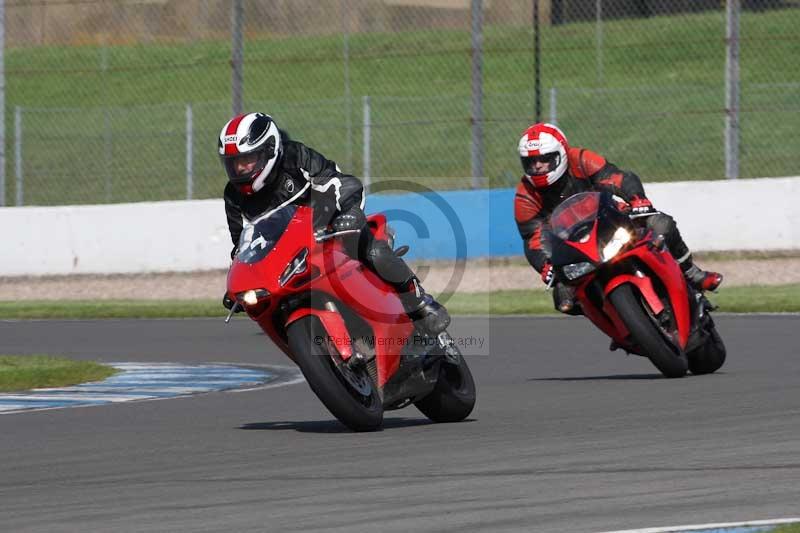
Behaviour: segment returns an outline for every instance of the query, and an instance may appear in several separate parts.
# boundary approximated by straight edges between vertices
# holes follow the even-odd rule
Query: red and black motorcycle
[[[712,373],[722,366],[726,357],[726,349],[709,313],[714,308],[702,292],[696,290],[688,284],[678,264],[666,248],[663,236],[654,234],[638,223],[621,200],[606,192],[586,192],[569,197],[555,209],[550,218],[550,226],[545,235],[558,281],[574,287],[576,300],[585,316],[612,339],[612,349],[622,348],[628,352],[648,357],[663,375],[669,378],[683,377],[689,369],[694,375]]]
[[[235,303],[230,313],[243,309],[300,368],[310,387],[331,413],[349,428],[359,431],[373,430],[381,427],[384,410],[399,409],[412,403],[431,420],[438,422],[461,421],[469,415],[475,403],[475,386],[470,370],[451,336],[446,331],[434,337],[420,331],[408,317],[395,290],[357,260],[348,256],[339,237],[347,232],[314,231],[313,208],[290,205],[269,213],[245,227],[240,240],[238,253],[228,273],[227,294]],[[393,235],[382,214],[368,217],[368,225],[376,239],[384,239],[393,247]],[[404,247],[394,252],[401,256],[408,248]]]

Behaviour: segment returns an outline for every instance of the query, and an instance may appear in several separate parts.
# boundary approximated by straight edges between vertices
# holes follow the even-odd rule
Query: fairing
[[[395,342],[375,342],[375,350],[378,373],[378,386],[382,387],[393,375],[399,366],[403,343],[396,340],[410,337],[414,329],[395,290],[357,261],[347,255],[338,239],[330,239],[319,243],[315,242],[313,227],[313,208],[290,206],[293,216],[286,223],[284,232],[270,246],[255,245],[262,257],[256,261],[244,262],[237,256],[228,273],[228,294],[232,299],[237,294],[251,289],[264,288],[270,293],[268,306],[259,305],[257,314],[246,308],[250,316],[291,359],[286,339],[286,326],[304,313],[318,316],[330,335],[341,339],[348,335],[346,322],[341,314],[324,309],[319,302],[328,301],[336,302],[336,306],[346,306],[362,318],[372,330],[375,339],[387,339]],[[297,287],[291,280],[282,287],[278,281],[286,267],[304,247],[309,249],[307,271],[318,272],[318,276]],[[286,316],[283,310],[291,301],[302,301],[300,307]],[[276,212],[272,227],[279,228],[286,216]],[[383,221],[374,219],[374,232],[385,232]],[[269,235],[259,230],[266,241]],[[350,357],[344,350],[343,358]]]

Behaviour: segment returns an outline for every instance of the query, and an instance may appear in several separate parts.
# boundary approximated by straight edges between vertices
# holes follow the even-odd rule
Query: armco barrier
[[[184,201],[93,206],[1,208],[2,242],[0,248],[0,276],[94,273],[129,273],[200,270],[226,268],[231,247],[222,200]],[[660,183],[645,185],[656,207],[674,216],[686,241],[692,250],[779,250],[800,248],[800,214],[797,205],[800,200],[800,177],[727,181]],[[410,244],[410,259],[442,259],[458,257],[517,256],[522,254],[522,246],[513,218],[513,189],[416,193],[370,196],[367,203],[367,212],[385,212],[397,232],[397,245]]]

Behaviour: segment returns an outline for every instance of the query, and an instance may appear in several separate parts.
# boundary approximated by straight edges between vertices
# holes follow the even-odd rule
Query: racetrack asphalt
[[[432,425],[413,407],[388,413],[383,432],[352,434],[336,422],[304,384],[236,393],[214,393],[169,400],[0,415],[0,531],[371,531],[488,531],[593,532],[694,523],[728,522],[797,516],[800,508],[800,364],[795,336],[800,329],[799,316],[719,316],[716,323],[729,348],[727,364],[715,375],[663,380],[646,359],[607,350],[608,340],[582,318],[455,318],[452,331],[457,338],[482,338],[490,343],[467,357],[478,386],[478,404],[468,422]],[[0,354],[44,353],[105,361],[216,362],[291,365],[246,318],[239,317],[226,327],[220,320],[0,321]]]

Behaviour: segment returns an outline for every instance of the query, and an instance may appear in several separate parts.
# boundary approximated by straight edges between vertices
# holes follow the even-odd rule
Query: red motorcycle
[[[458,422],[469,415],[475,403],[475,385],[467,364],[451,336],[446,331],[434,337],[418,329],[406,314],[396,291],[360,262],[348,256],[339,237],[347,232],[314,231],[313,208],[289,205],[263,216],[244,228],[236,257],[228,273],[226,294],[235,302],[227,320],[238,310],[244,310],[263,330],[300,368],[311,389],[334,416],[351,429],[358,431],[374,430],[382,425],[384,410],[399,409],[412,403],[427,417],[436,422]],[[377,239],[384,239],[393,247],[393,234],[382,214],[368,217],[368,228]],[[403,247],[395,252],[401,256],[409,248]]]
[[[557,279],[574,288],[576,300],[585,316],[612,339],[611,349],[622,348],[628,352],[647,357],[663,375],[669,378],[683,377],[689,369],[694,374],[712,373],[721,367],[726,357],[726,349],[709,313],[714,308],[704,295],[688,284],[678,264],[666,248],[663,236],[654,234],[637,223],[621,201],[609,193],[588,192],[574,195],[559,205],[551,215],[546,237]]]

